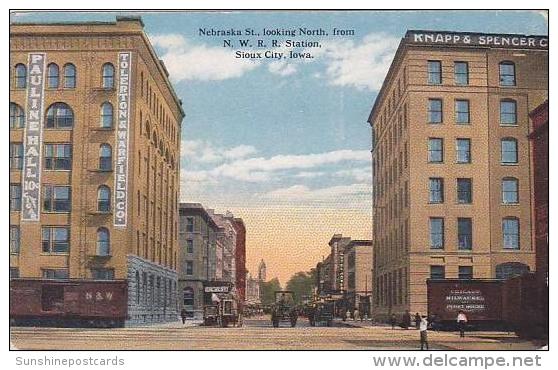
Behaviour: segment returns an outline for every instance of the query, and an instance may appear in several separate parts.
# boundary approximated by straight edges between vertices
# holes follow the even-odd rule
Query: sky
[[[283,284],[297,271],[307,271],[329,253],[328,240],[337,232],[355,239],[370,239],[372,232],[372,183],[370,147],[371,135],[367,118],[400,41],[408,29],[531,34],[548,35],[547,17],[543,12],[527,11],[408,11],[350,11],[344,12],[296,11],[234,11],[228,12],[25,13],[11,16],[14,21],[114,21],[116,15],[141,15],[150,40],[169,71],[171,81],[186,113],[182,126],[181,165],[181,201],[200,203],[219,212],[229,211],[244,219],[247,230],[247,269],[257,276],[257,265],[262,258],[266,261],[268,278],[278,277]],[[313,59],[237,59],[234,54],[237,50],[254,51],[258,48],[223,48],[223,40],[254,39],[249,37],[215,37],[200,35],[199,28],[220,30],[252,28],[261,34],[264,28],[271,30],[296,29],[301,27],[326,29],[328,36],[292,37],[258,37],[269,44],[272,39],[318,41],[321,47],[309,49],[303,46],[292,50],[311,52]],[[351,36],[332,36],[333,28],[355,31]],[[284,46],[269,50],[287,53],[288,49]]]

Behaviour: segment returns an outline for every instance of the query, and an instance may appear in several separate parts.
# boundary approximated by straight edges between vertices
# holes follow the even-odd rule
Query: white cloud
[[[351,178],[357,181],[362,182],[372,183],[372,172],[370,167],[365,167],[361,168],[355,168],[336,171],[333,176],[340,177],[346,177]]]
[[[369,184],[356,183],[358,184],[332,186],[327,188],[311,189],[304,185],[295,185],[290,187],[277,189],[264,194],[263,193],[263,198],[284,201],[337,201],[344,200],[341,198],[351,198],[371,195],[371,188]]]
[[[356,42],[352,40],[338,41],[326,40],[322,42],[322,49],[311,49],[316,58],[323,58],[326,68],[325,75],[330,84],[338,86],[349,86],[362,90],[366,89],[371,90],[379,90],[388,70],[400,40],[395,37],[380,33],[373,33],[364,37],[361,42]]]
[[[209,81],[214,80],[223,80],[240,77],[245,73],[258,67],[260,62],[247,59],[236,59],[233,51],[220,47],[212,47],[205,45],[191,45],[186,38],[179,34],[164,34],[162,35],[153,35],[149,37],[153,45],[160,47],[163,51],[161,59],[163,60],[171,76],[174,81],[193,80]]]
[[[234,147],[225,151],[224,153],[224,157],[228,159],[237,159],[244,158],[257,152],[256,148],[250,145],[240,145],[235,147]]]
[[[211,171],[217,176],[222,176],[245,181],[265,181],[269,179],[268,175],[276,171],[300,169],[309,169],[325,165],[335,164],[346,161],[370,161],[370,153],[365,150],[360,151],[350,150],[339,150],[328,152],[315,154],[297,155],[278,155],[268,158],[261,157],[244,159],[222,164]]]
[[[293,74],[297,72],[297,68],[294,64],[290,64],[288,63],[284,60],[279,60],[281,61],[276,61],[269,63],[268,68],[269,72],[282,76],[287,76]]]

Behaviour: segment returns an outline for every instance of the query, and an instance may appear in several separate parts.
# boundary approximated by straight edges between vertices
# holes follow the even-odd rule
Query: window
[[[45,170],[71,170],[72,164],[72,148],[71,144],[45,144]]]
[[[505,263],[499,264],[496,267],[496,279],[508,279],[513,277],[522,275],[530,270],[528,265],[518,262],[509,262]]]
[[[516,84],[515,69],[515,64],[512,62],[501,62],[499,65],[500,85],[503,86],[515,86]]]
[[[64,103],[54,103],[49,107],[47,111],[46,128],[56,128],[60,129],[69,128],[73,127],[74,121],[74,117],[72,109],[68,105]]]
[[[501,140],[501,164],[514,164],[518,163],[518,155],[517,140],[513,138],[506,138]]]
[[[109,232],[106,228],[102,227],[97,230],[97,255],[100,256],[109,256],[110,254],[110,237]]]
[[[461,280],[468,280],[473,279],[473,266],[459,266],[458,269],[458,278]]]
[[[429,99],[428,102],[428,122],[431,123],[441,123],[442,121],[442,100],[440,99]]]
[[[429,138],[428,145],[428,162],[433,163],[442,163],[443,161],[443,139],[441,138]]]
[[[469,83],[469,74],[468,63],[466,62],[455,62],[454,65],[454,73],[455,83],[458,85],[468,85]]]
[[[111,63],[107,63],[103,65],[102,70],[102,87],[105,88],[113,88],[114,86],[114,67]]]
[[[98,189],[97,196],[97,202],[98,206],[97,208],[99,212],[110,212],[111,208],[110,194],[110,190],[108,186],[104,185],[100,185]]]
[[[100,145],[99,160],[99,170],[106,171],[111,171],[112,169],[112,149],[110,145],[105,143]]]
[[[69,277],[69,270],[67,269],[42,269],[42,274],[43,278],[48,279],[68,279]]]
[[[430,219],[430,249],[444,249],[444,219],[442,218],[434,217]]]
[[[71,190],[70,186],[60,186],[46,185],[43,188],[44,190],[43,211],[48,212],[70,212],[71,208]]]
[[[101,117],[100,124],[101,128],[112,128],[113,126],[113,105],[108,102],[106,102],[101,105]]]
[[[457,139],[456,142],[456,159],[457,163],[470,163],[471,161],[471,153],[470,146],[471,148],[470,139]]]
[[[519,202],[518,195],[518,180],[515,178],[504,178],[502,181],[502,200],[503,204],[516,204]]]
[[[114,278],[114,269],[106,268],[93,268],[92,270],[91,268],[91,273],[92,279],[99,280],[113,280]]]
[[[99,149],[99,170],[104,171],[111,171],[112,169],[112,147],[108,144],[101,144],[100,148]]]
[[[502,222],[503,242],[503,249],[520,249],[519,234],[519,230],[520,226],[519,223],[519,219],[512,217],[504,218]]]
[[[10,102],[10,112],[9,125],[10,129],[14,129],[23,128],[25,123],[25,115],[23,110],[18,104]]]
[[[192,217],[187,217],[186,220],[186,232],[194,232],[194,218]]]
[[[430,178],[429,181],[429,202],[432,203],[443,203],[444,201],[444,188],[443,179],[441,178]]]
[[[23,166],[23,144],[21,143],[10,143],[10,160],[9,165],[11,170],[21,170]]]
[[[20,277],[19,270],[19,268],[11,267],[10,266],[9,274],[9,278],[11,279],[15,279]]]
[[[53,63],[52,63],[48,65],[47,70],[47,87],[53,89],[54,89],[58,88],[59,84],[59,68],[57,64]]]
[[[427,65],[428,73],[428,84],[435,85],[441,84],[442,82],[442,73],[441,62],[439,61],[428,61]]]
[[[468,100],[456,100],[455,103],[455,115],[456,123],[461,124],[465,124],[470,123],[469,102]]]
[[[26,88],[27,76],[27,70],[25,65],[23,64],[17,64],[15,67],[15,87],[18,88]]]
[[[458,236],[458,250],[472,250],[472,218],[458,218],[458,228],[457,232]]]
[[[67,88],[75,88],[76,86],[76,68],[73,64],[69,63],[64,66],[64,87]]]
[[[183,289],[183,304],[184,308],[187,312],[187,316],[192,317],[193,317],[194,305],[194,293],[192,288],[188,287],[187,287]]]
[[[42,253],[68,253],[70,244],[69,237],[70,232],[68,227],[42,227]]]
[[[187,239],[186,241],[187,253],[193,253],[194,244],[192,239]]]
[[[517,103],[513,100],[501,100],[500,103],[500,124],[505,125],[517,125]]]
[[[431,265],[430,268],[430,278],[433,279],[445,279],[445,266],[435,265]]]
[[[13,254],[19,254],[20,248],[20,230],[19,226],[15,225],[11,225],[10,228],[10,236],[9,243],[10,253]]]
[[[469,178],[458,178],[457,181],[457,200],[459,204],[468,204],[472,203],[472,180]]]
[[[20,211],[21,209],[21,196],[22,198],[21,189],[21,185],[19,184],[10,184],[10,211]]]
[[[185,270],[186,275],[193,275],[193,261],[186,261]]]

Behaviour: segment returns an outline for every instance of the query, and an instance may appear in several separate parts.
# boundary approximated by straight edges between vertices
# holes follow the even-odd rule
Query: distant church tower
[[[262,259],[259,265],[258,270],[258,280],[265,282],[266,280],[266,265],[263,259]]]

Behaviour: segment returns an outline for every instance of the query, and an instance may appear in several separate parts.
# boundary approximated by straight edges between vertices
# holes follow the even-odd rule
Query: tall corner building
[[[46,279],[107,280],[126,280],[128,287],[128,323],[173,320],[177,318],[177,276],[179,169],[181,125],[184,115],[181,104],[172,87],[164,64],[159,60],[144,31],[141,19],[122,17],[113,22],[31,24],[13,23],[10,28],[10,277]]]
[[[400,314],[406,311],[427,313],[426,282],[427,278],[504,278],[535,268],[535,253],[532,235],[532,180],[530,172],[529,112],[548,98],[548,36],[505,35],[433,31],[408,31],[400,44],[368,119],[372,129],[374,276],[374,315],[382,320],[392,313]]]

